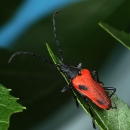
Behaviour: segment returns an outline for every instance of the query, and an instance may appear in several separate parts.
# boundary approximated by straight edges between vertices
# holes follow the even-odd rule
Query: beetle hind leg
[[[112,87],[104,87],[104,90],[107,91],[114,91],[109,95],[110,99],[115,92],[116,92],[116,88]],[[115,106],[110,107],[113,109],[113,108],[116,109],[117,109],[116,104],[114,102]]]
[[[84,97],[88,106],[89,111],[92,118],[92,120],[93,128],[96,129],[96,127],[94,119],[94,114],[92,113],[91,106],[90,106],[87,98],[85,97]]]

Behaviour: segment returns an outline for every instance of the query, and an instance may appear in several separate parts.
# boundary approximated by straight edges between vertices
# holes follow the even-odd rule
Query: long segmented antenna
[[[37,54],[34,54],[34,53],[19,51],[21,52],[17,52],[12,55],[9,60],[8,63],[10,63],[13,58],[17,55],[21,54],[25,54],[29,55],[34,56],[43,60],[46,62],[48,62],[48,63],[53,65],[56,66],[58,65],[56,64],[55,64],[49,60]]]
[[[60,67],[59,66],[58,64],[55,64],[49,60],[37,54],[34,54],[34,53],[19,51],[21,52],[17,52],[12,55],[9,60],[8,63],[10,63],[13,58],[17,55],[21,54],[25,54],[37,57],[38,58],[40,58],[46,62],[49,62],[47,63],[51,64],[56,67]],[[55,19],[55,15],[59,12],[61,11],[60,10],[56,11],[53,15],[53,20],[52,18],[53,22],[54,36],[54,38],[57,44],[58,50],[60,54],[60,57],[63,64],[63,58],[62,51],[60,45],[58,41],[58,38],[56,32],[56,28]]]
[[[54,39],[56,42],[60,56],[62,63],[64,62],[63,56],[60,44],[58,40],[57,34],[56,31],[56,27],[55,18],[56,14],[60,12],[60,10],[56,11],[53,15],[53,20],[52,18],[53,23],[54,35]]]

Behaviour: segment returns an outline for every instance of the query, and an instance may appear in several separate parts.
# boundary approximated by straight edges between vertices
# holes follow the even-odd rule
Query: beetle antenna
[[[64,62],[63,56],[60,44],[58,40],[56,28],[55,18],[56,14],[60,12],[60,10],[56,11],[53,15],[53,20],[52,18],[53,24],[53,28],[54,32],[53,30],[54,34],[54,39],[56,42],[60,56],[62,63]]]
[[[34,56],[43,60],[46,62],[49,62],[47,63],[51,64],[55,66],[59,66],[56,64],[55,64],[49,60],[37,54],[34,54],[34,53],[19,51],[21,52],[17,52],[12,55],[9,60],[8,63],[10,63],[15,56],[21,54],[25,54],[29,55]]]

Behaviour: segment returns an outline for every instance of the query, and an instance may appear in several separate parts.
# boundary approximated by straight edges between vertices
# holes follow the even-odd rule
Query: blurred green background
[[[80,0],[81,1],[69,3],[64,5],[52,7],[44,17],[42,15],[36,20],[27,26],[15,39],[10,42],[10,46],[0,48],[0,83],[6,87],[12,89],[11,95],[21,98],[18,102],[28,108],[21,113],[13,114],[10,120],[10,126],[9,130],[26,130],[31,128],[41,121],[46,121],[53,114],[57,111],[69,101],[72,97],[70,92],[63,94],[59,91],[67,84],[63,78],[57,70],[57,69],[50,65],[37,58],[26,55],[19,55],[13,59],[13,61],[8,65],[8,61],[11,55],[17,51],[26,51],[31,52],[42,55],[44,57],[51,59],[48,53],[46,48],[45,43],[48,43],[51,48],[56,55],[59,56],[53,34],[52,16],[55,11],[60,9],[62,11],[56,17],[56,21],[57,33],[63,52],[64,58],[66,62],[72,65],[77,66],[79,62],[83,62],[83,68],[87,68],[91,70],[98,70],[104,66],[110,55],[112,55],[111,51],[112,51],[114,47],[116,52],[116,46],[124,47],[121,45],[101,28],[98,24],[101,21],[105,22],[114,27],[120,30],[124,30],[128,32],[130,25],[130,0],[89,0],[84,1]],[[21,0],[15,0],[9,1],[0,1],[0,12],[1,16],[0,25],[0,35],[2,35],[3,29],[14,16],[25,1]],[[42,2],[41,3],[42,9],[47,5]],[[30,15],[33,15],[33,12],[30,12]],[[14,27],[13,31],[17,33]],[[0,40],[0,44],[2,44],[2,40]],[[50,2],[55,3],[55,0]],[[31,10],[35,10],[35,7]],[[8,34],[6,38],[8,39]],[[14,23],[13,25],[18,24]],[[63,122],[59,122],[62,124]]]

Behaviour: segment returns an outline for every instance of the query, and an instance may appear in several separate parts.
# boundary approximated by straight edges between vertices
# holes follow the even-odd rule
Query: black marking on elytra
[[[102,101],[97,99],[97,102],[102,105],[104,104]]]
[[[84,90],[88,90],[88,88],[87,87],[83,85],[79,85],[79,89]]]

